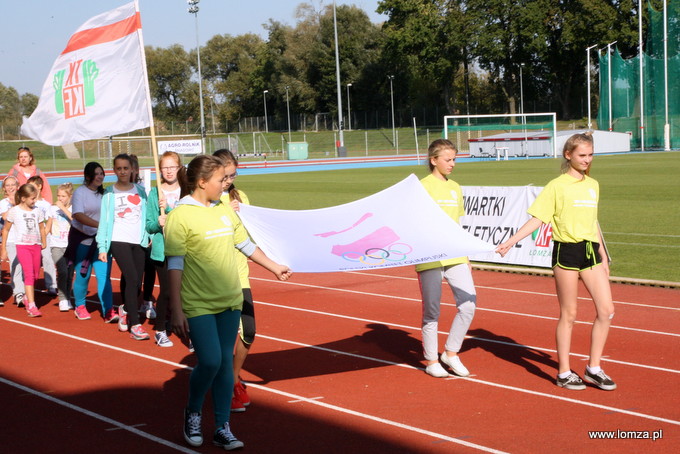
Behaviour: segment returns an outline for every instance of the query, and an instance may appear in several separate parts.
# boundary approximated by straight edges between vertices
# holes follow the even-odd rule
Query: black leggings
[[[126,283],[123,293],[123,301],[125,309],[128,315],[128,325],[133,326],[140,323],[138,311],[139,305],[139,297],[144,269],[144,249],[139,244],[111,241],[110,251],[117,264]]]
[[[156,304],[156,318],[154,321],[154,329],[157,331],[162,331],[166,330],[166,326],[169,301],[167,261],[160,262],[160,261],[151,260],[155,267],[156,274],[157,272],[160,291]]]

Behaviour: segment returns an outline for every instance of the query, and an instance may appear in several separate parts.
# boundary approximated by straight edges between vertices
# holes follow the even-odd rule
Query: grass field
[[[597,156],[594,162],[592,176],[598,180],[601,188],[600,219],[613,260],[612,276],[680,282],[680,171],[680,152],[649,152],[636,154]],[[252,204],[282,209],[308,209],[326,207],[349,202],[377,192],[401,180],[411,173],[421,177],[427,174],[426,166],[361,169],[248,176],[240,176],[236,183],[249,195]],[[532,184],[542,186],[559,174],[559,160],[549,159],[473,162],[459,164],[452,175],[462,185],[515,186]],[[81,170],[84,160],[51,159],[51,153],[40,157],[38,163],[43,170]],[[9,169],[15,162],[13,157],[6,157],[0,164],[2,170]],[[151,165],[152,159],[141,159],[142,165]],[[100,160],[107,169],[111,165],[104,160]]]
[[[595,159],[592,174],[600,183],[601,195],[599,218],[613,259],[612,276],[680,282],[680,166],[680,153],[676,152],[599,156]],[[346,203],[366,196],[388,187],[414,172],[419,178],[428,174],[425,166],[373,169],[362,169],[249,176],[240,176],[237,183],[248,195],[254,205],[283,209],[313,209]],[[479,162],[459,164],[454,171],[454,177],[461,185],[487,185],[500,186],[533,185],[542,186],[559,174],[559,160],[542,159],[501,162]]]

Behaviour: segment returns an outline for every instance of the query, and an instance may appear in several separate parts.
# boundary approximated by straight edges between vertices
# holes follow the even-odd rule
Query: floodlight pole
[[[643,54],[642,25],[643,18],[642,13],[642,0],[638,0],[639,26],[639,43],[638,41],[639,49],[639,73],[640,95],[640,127],[641,151],[644,151],[644,76],[644,62],[643,64],[644,56]]]
[[[348,131],[351,131],[351,117],[350,98],[350,88],[352,85],[352,83],[347,83],[347,98],[348,118]]]
[[[338,39],[337,24],[336,3],[334,0],[333,5],[333,20],[334,28],[335,50],[336,72],[336,87],[337,93],[338,115],[338,128],[339,148],[344,148],[343,118],[342,109],[341,82],[340,74],[339,51]]]
[[[591,82],[590,81],[591,77],[590,64],[590,50],[596,47],[596,45],[592,45],[586,49],[587,57],[586,73],[587,79],[587,99],[588,125],[588,129],[592,129],[591,112],[591,91],[590,86]]]
[[[289,86],[285,86],[286,96],[287,113],[288,131],[288,140],[289,144],[292,141],[291,136],[291,127],[290,118],[289,97]]]
[[[265,132],[268,133],[268,127],[267,110],[266,95],[268,92],[268,90],[264,90],[263,93],[264,114],[265,124]]]
[[[212,95],[210,95],[211,105],[211,111],[212,125],[213,135],[215,135],[216,134],[215,127],[214,105],[214,96]]]
[[[392,128],[393,136],[393,145],[396,146],[396,142],[395,121],[394,107],[393,86],[393,82],[394,76],[392,75],[388,75],[388,78],[390,82],[391,107]]]
[[[199,84],[199,99],[200,111],[201,129],[202,153],[206,154],[206,139],[205,120],[203,100],[202,80],[201,69],[200,46],[198,20],[198,15],[199,7],[197,6],[200,0],[187,0],[188,6],[189,4],[188,12],[195,15],[197,48],[197,64]]]

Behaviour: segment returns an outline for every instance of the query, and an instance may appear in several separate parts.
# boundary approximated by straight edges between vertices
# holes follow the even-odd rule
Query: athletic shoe
[[[242,381],[238,380],[240,381],[234,385],[234,396],[244,407],[249,406],[251,402],[248,394]]]
[[[76,307],[74,313],[76,318],[80,320],[87,320],[91,319],[91,315],[90,314],[87,310],[85,305],[81,305]]]
[[[466,377],[470,375],[468,370],[462,363],[458,355],[450,357],[444,351],[440,357],[441,361],[450,368],[457,375],[462,377]]]
[[[604,390],[615,390],[617,386],[611,379],[610,377],[605,374],[603,370],[595,374],[590,373],[586,367],[584,375],[584,380]]]
[[[145,301],[141,304],[139,309],[139,313],[144,313],[147,319],[155,319],[156,317],[156,312],[152,301]]]
[[[197,412],[191,412],[187,409],[184,410],[184,423],[183,432],[186,442],[190,445],[196,447],[201,446],[203,442],[203,437],[201,429],[201,413]]]
[[[215,445],[225,449],[226,450],[232,450],[239,449],[244,447],[244,443],[240,441],[232,434],[230,430],[229,423],[225,423],[223,427],[222,427],[216,431],[213,438],[213,442]]]
[[[425,371],[427,374],[437,378],[444,378],[449,377],[449,373],[437,362],[426,367]]]
[[[69,300],[60,300],[59,303],[59,310],[62,312],[67,312],[73,308]]]
[[[173,343],[168,337],[165,331],[159,331],[155,333],[155,343],[160,347],[171,347],[174,345]]]
[[[145,331],[141,324],[133,325],[130,329],[130,337],[136,340],[146,340],[150,338],[149,334]]]
[[[111,307],[106,313],[104,317],[104,322],[107,323],[114,323],[119,321],[119,317],[115,310]]]
[[[29,303],[29,304],[26,308],[27,313],[29,317],[41,317],[42,315],[35,304],[36,303]]]
[[[19,308],[24,307],[23,301],[25,297],[25,294],[23,293],[18,293],[14,295],[14,304],[16,304]]]
[[[571,372],[569,376],[565,378],[560,378],[558,374],[556,381],[557,386],[572,390],[582,390],[586,388],[585,384],[583,382],[579,376],[575,373]]]
[[[0,307],[4,307],[4,301],[0,300]]]
[[[120,305],[118,313],[119,317],[118,322],[118,327],[119,331],[124,332],[128,330],[127,317],[127,313],[124,308],[124,305]]]
[[[244,412],[246,411],[246,408],[240,400],[235,396],[233,396],[232,399],[231,404],[230,411],[235,413]]]

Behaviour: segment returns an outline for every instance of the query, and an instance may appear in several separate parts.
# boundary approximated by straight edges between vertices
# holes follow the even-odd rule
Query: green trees
[[[594,44],[602,47],[615,40],[622,55],[636,54],[637,31],[636,0],[381,0],[377,10],[387,16],[384,24],[373,24],[365,12],[356,6],[338,5],[337,10],[341,80],[344,100],[347,83],[351,83],[353,127],[389,126],[390,86],[388,76],[393,76],[396,113],[408,125],[412,116],[418,117],[419,124],[440,124],[443,114],[519,112],[520,72],[522,72],[525,111],[557,111],[560,118],[568,119],[583,116],[585,96],[585,49]],[[268,33],[266,40],[254,34],[213,36],[201,49],[204,102],[207,114],[214,109],[218,130],[238,130],[237,123],[245,117],[263,117],[263,92],[267,90],[268,120],[273,129],[285,130],[287,94],[294,129],[303,128],[302,117],[324,113],[337,120],[337,97],[332,5],[317,8],[304,2],[297,7],[296,24],[288,25],[272,20],[264,26]],[[163,48],[146,47],[148,69],[155,119],[167,125],[186,124],[191,131],[198,130],[199,106],[195,50],[187,50],[178,44]],[[0,85],[0,123],[6,130],[17,129],[23,114],[30,114],[37,102],[35,95],[19,95],[13,88]]]

